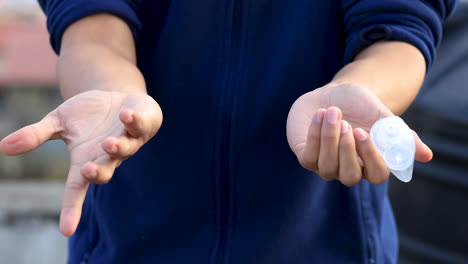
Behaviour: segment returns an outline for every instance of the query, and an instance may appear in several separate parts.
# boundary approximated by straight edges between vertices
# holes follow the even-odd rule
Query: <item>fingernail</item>
[[[325,112],[325,110],[323,109],[319,109],[316,113],[314,117],[314,121],[319,124],[321,124],[323,121],[324,116]]]
[[[335,108],[329,108],[327,112],[327,119],[328,123],[333,124],[335,124],[338,120],[339,113],[337,109]]]
[[[356,139],[361,142],[365,141],[367,138],[367,133],[363,130],[361,128],[357,128],[359,129],[356,129]]]
[[[349,130],[349,125],[346,121],[342,120],[341,125],[341,133],[344,134],[348,132]]]

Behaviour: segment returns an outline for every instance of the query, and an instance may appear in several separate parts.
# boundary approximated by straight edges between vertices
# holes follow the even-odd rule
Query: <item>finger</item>
[[[113,158],[106,154],[105,154],[98,158],[94,161],[85,163],[81,169],[81,175],[85,178],[90,182],[96,184],[104,184],[108,183],[111,179],[116,168],[119,164],[119,160]]]
[[[125,126],[127,133],[134,137],[141,137],[143,136],[148,137],[154,136],[150,133],[156,133],[151,130],[152,127],[151,122],[145,113],[137,112],[129,109],[125,109],[120,114],[120,119]]]
[[[143,142],[140,138],[136,138],[123,136],[118,138],[116,137],[110,137],[106,138],[102,144],[103,150],[113,158],[118,159],[125,159],[131,156],[136,153],[138,149],[142,146]]]
[[[307,169],[313,171],[317,171],[318,167],[318,159],[320,148],[320,140],[321,130],[322,124],[326,110],[324,109],[319,109],[314,115],[309,127],[307,139],[306,144],[303,150],[299,156],[299,161],[302,166]]]
[[[338,167],[339,165],[338,150],[340,134],[341,121],[340,123],[342,112],[336,107],[329,107],[326,112],[324,120],[321,131],[320,150],[319,154],[318,163],[319,173],[321,177],[327,180],[331,180],[338,177]]]
[[[362,160],[364,164],[364,168],[365,178],[371,183],[376,184],[380,184],[384,182],[388,179],[389,175],[389,170],[384,161],[372,143],[367,132],[360,128],[354,129],[354,135],[357,147],[358,153]]]
[[[425,144],[423,142],[419,137],[415,131],[412,131],[415,139],[415,145],[416,149],[415,156],[415,160],[422,162],[427,162],[433,159],[433,153],[431,149]]]
[[[341,124],[341,132],[339,144],[339,180],[347,186],[351,186],[355,185],[359,183],[362,177],[362,170],[360,165],[358,161],[358,156],[356,151],[356,147],[353,135],[350,124],[342,119]]]
[[[80,170],[79,165],[72,165],[69,173],[65,187],[64,195],[62,203],[62,208],[60,218],[60,230],[62,234],[68,237],[72,235],[75,232],[78,225],[81,217],[82,209],[85,198],[89,185],[88,181],[80,175]]]
[[[47,141],[51,139],[55,139],[59,130],[59,120],[52,115],[49,115],[37,123],[27,126],[14,132],[5,138],[0,142],[0,151],[6,155],[13,156],[22,154],[33,150],[37,148],[43,144]]]
[[[364,166],[364,164],[360,156],[358,154],[357,157],[358,163],[361,168],[361,170]]]

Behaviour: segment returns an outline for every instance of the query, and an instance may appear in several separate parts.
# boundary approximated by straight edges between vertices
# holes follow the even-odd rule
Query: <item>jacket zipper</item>
[[[226,31],[230,33],[225,35],[226,38],[224,44],[226,54],[225,59],[226,59],[225,70],[222,82],[222,88],[220,108],[222,112],[221,119],[221,127],[219,153],[219,170],[218,174],[219,192],[219,233],[216,257],[216,263],[228,263],[230,256],[229,247],[232,234],[234,209],[232,205],[233,201],[233,193],[231,189],[234,175],[231,159],[234,158],[231,154],[232,149],[231,144],[234,139],[233,130],[233,122],[235,119],[235,114],[233,110],[235,108],[236,96],[235,90],[236,86],[236,71],[239,63],[241,28],[241,7],[242,3],[241,0],[231,0],[228,7]]]
[[[371,264],[376,264],[377,260],[376,261],[375,249],[375,245],[373,239],[372,239],[369,234],[368,243],[368,256],[369,254],[368,263]]]
[[[361,224],[363,240],[364,254],[364,263],[369,264],[377,264],[377,258],[374,238],[371,233],[371,226],[368,214],[371,207],[368,203],[371,199],[369,195],[365,184],[359,184],[359,190],[360,198],[359,196],[360,204]]]

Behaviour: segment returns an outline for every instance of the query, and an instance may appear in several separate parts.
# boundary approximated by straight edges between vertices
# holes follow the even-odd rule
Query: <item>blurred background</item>
[[[427,164],[416,164],[413,179],[410,183],[404,184],[391,178],[390,193],[400,233],[400,264],[451,263],[468,263],[468,174],[468,0],[462,0],[456,15],[445,24],[445,37],[434,66],[419,96],[404,118],[434,150],[434,160]],[[66,239],[58,233],[58,220],[61,197],[68,164],[68,155],[64,144],[59,141],[52,141],[32,153],[16,157],[5,157],[0,154],[0,264],[57,264],[66,262]],[[55,64],[56,58],[49,45],[44,16],[35,0],[0,0],[0,114],[0,138],[23,126],[37,121],[61,102],[55,78]]]
[[[67,240],[58,233],[58,220],[64,178],[66,174],[68,163],[65,145],[59,141],[54,141],[29,154],[17,157],[6,157],[0,154],[0,264],[47,264],[66,263]],[[0,138],[22,126],[37,121],[59,104],[61,99],[58,93],[55,77],[55,65],[56,57],[49,45],[44,15],[35,0],[0,0]]]
[[[434,151],[434,160],[426,164],[416,163],[412,181],[408,185],[392,180],[390,186],[390,195],[399,230],[400,244],[400,255],[402,264],[416,263],[468,263],[468,100],[468,1],[461,0],[460,5],[455,15],[444,26],[444,38],[433,67],[427,78],[424,86],[411,108],[405,113],[404,118],[408,123]]]

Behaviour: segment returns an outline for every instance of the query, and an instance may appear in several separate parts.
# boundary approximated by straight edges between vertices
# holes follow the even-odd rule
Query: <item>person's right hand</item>
[[[133,154],[144,144],[156,134],[162,124],[162,113],[158,104],[149,96],[143,93],[89,91],[77,95],[69,99],[47,115],[39,122],[25,127],[9,135],[0,142],[0,151],[9,156],[18,155],[34,150],[47,141],[54,139],[60,139],[64,140],[70,153],[70,169],[66,183],[62,205],[60,221],[60,231],[68,237],[74,233],[80,220],[82,208],[89,183],[104,184],[110,180],[116,167]]]

